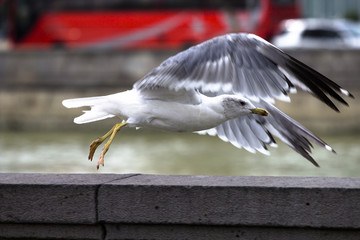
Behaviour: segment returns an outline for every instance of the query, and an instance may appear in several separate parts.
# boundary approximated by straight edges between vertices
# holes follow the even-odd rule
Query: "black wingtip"
[[[294,146],[296,147],[290,147],[298,153],[303,157],[313,164],[314,166],[319,168],[320,166],[314,159],[312,156],[311,157],[308,151],[307,151],[302,147],[296,146],[298,147]]]
[[[340,111],[336,105],[327,97],[323,98],[319,98],[319,99],[332,109],[337,112],[341,112]],[[347,104],[348,103],[344,104],[347,105]]]
[[[353,94],[352,94],[348,91],[342,88],[340,88],[339,91],[343,94],[349,97],[354,99],[355,98]]]
[[[308,154],[307,153],[305,157],[303,154],[303,158],[304,157],[309,161],[316,167],[320,168],[320,165]]]
[[[312,157],[308,155],[309,156],[305,158],[310,161],[314,166],[320,168],[320,166]]]
[[[259,50],[262,54],[273,62],[277,65],[287,70],[292,74],[300,81],[304,84],[313,92],[314,96],[318,98],[326,104],[331,108],[337,112],[339,112],[339,110],[330,99],[327,94],[337,100],[348,107],[348,103],[337,93],[340,93],[348,97],[353,98],[355,97],[352,94],[322,74],[293,57],[283,52],[276,48],[272,48],[267,46],[260,49]]]

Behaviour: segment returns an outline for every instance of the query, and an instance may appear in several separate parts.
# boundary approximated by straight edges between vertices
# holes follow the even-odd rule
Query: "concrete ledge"
[[[310,227],[343,228],[360,228],[360,210],[354,206],[359,206],[360,183],[359,179],[306,178],[244,177],[196,176],[169,176],[139,175],[125,179],[104,184],[99,190],[99,220],[106,222],[146,223],[181,224],[234,225],[257,226]]]
[[[126,175],[102,174],[0,174],[0,238],[35,239],[185,239],[322,239],[357,239],[360,234],[360,178],[304,178],[282,177],[236,177],[214,176],[165,176],[130,174]]]
[[[97,193],[99,186],[109,181],[113,181],[117,179],[128,177],[132,175],[77,175],[71,174],[67,175],[51,174],[0,174],[0,222],[13,223],[37,223],[76,224],[93,224],[97,223]]]
[[[293,228],[286,228],[280,227],[276,228],[266,227],[229,226],[203,225],[147,225],[105,224],[108,232],[106,239],[158,239],[162,240],[169,239],[191,239],[202,240],[239,239],[252,240],[256,239],[263,240],[309,240],[313,239],[320,240],[324,239],[331,240],[358,239],[359,234],[359,230],[343,230],[341,231],[333,229]]]
[[[95,225],[91,225],[65,224],[7,224],[0,224],[0,239],[64,239],[87,239],[91,240],[100,239],[104,239],[104,234],[103,227],[99,224]]]

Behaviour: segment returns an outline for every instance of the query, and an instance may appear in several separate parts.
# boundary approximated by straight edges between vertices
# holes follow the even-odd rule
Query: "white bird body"
[[[105,96],[64,100],[63,105],[69,108],[76,107],[91,106],[91,111],[84,111],[85,114],[74,119],[75,123],[80,124],[87,123],[117,116],[122,121],[126,121],[129,127],[142,128],[152,128],[176,132],[194,132],[213,128],[230,119],[251,114],[256,107],[246,99],[240,96],[225,94],[213,97],[209,97],[198,92],[194,92],[190,99],[183,99],[182,101],[173,101],[177,99],[169,96],[176,96],[178,93],[184,96],[181,92],[173,90],[168,93],[168,90],[154,98],[144,96],[141,92],[136,89]],[[235,105],[231,110],[231,106],[227,106],[224,102],[230,99],[240,100],[247,103],[243,109]],[[195,102],[190,100],[196,98]]]

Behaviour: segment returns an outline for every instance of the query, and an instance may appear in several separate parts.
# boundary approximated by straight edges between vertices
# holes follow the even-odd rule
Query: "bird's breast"
[[[191,132],[203,130],[215,127],[225,121],[223,114],[219,113],[206,105],[202,104],[192,105],[173,102],[153,101],[148,104],[146,116],[147,116],[147,120],[141,123],[141,127],[155,128],[164,130],[168,131],[183,132]]]

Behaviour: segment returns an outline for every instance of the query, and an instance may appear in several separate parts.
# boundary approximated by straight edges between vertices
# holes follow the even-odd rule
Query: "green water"
[[[228,143],[223,142],[216,137],[202,136],[196,134],[184,133],[180,134],[124,129],[117,136],[105,158],[105,166],[96,171],[96,162],[99,156],[99,151],[95,153],[95,161],[91,162],[87,160],[89,142],[102,134],[97,132],[86,133],[82,132],[49,132],[33,133],[25,132],[0,132],[0,172],[47,173],[120,173],[169,174],[221,175],[256,176],[316,176],[339,177],[360,177],[360,135],[346,136],[320,136],[336,150],[338,154],[333,154],[325,150],[315,147],[313,155],[322,168],[317,168],[283,144],[279,142],[279,148],[271,148],[271,156],[266,156],[259,153],[252,154],[243,149],[239,150]]]

